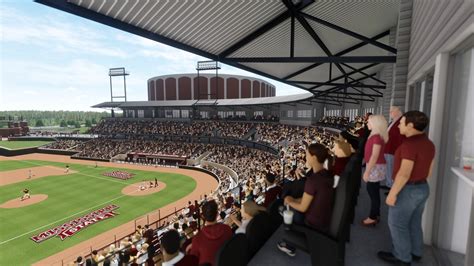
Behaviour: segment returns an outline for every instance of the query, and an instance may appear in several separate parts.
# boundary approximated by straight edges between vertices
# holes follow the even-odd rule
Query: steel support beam
[[[378,85],[362,84],[363,83],[357,84],[338,83],[326,82],[306,81],[290,81],[291,83],[302,84],[316,85],[325,86],[330,86],[349,87],[353,87],[368,88],[381,89],[385,89],[386,86],[382,85]]]
[[[367,37],[357,33],[331,23],[303,12],[299,12],[300,15],[316,22],[343,33],[353,37],[380,48],[392,53],[395,54],[397,53],[397,49],[390,46],[371,39]]]
[[[289,79],[305,72],[323,64],[324,63],[316,63],[304,68],[284,77],[283,79]],[[357,44],[335,54],[333,55],[336,56],[341,56],[364,46],[368,44],[365,42],[361,42]],[[386,36],[390,34],[390,31],[385,31],[371,38],[372,40],[376,40]]]
[[[342,57],[336,56],[328,56],[326,57],[267,57],[236,57],[226,58],[227,60],[236,62],[241,63],[316,63],[335,63],[336,66],[342,63],[396,63],[396,56],[346,56]]]

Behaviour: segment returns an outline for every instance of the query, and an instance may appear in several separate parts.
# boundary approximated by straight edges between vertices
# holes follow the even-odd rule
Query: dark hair
[[[184,231],[185,230],[189,227],[187,223],[183,223],[182,226],[182,230]]]
[[[179,223],[177,222],[173,224],[173,228],[177,230],[179,229]]]
[[[76,262],[78,263],[82,262],[83,258],[84,257],[80,256],[78,258],[77,256]]]
[[[97,250],[93,250],[92,253],[93,255],[97,255],[98,253],[98,251]]]
[[[213,200],[206,202],[202,207],[202,215],[205,221],[212,222],[216,221],[217,215],[217,211],[218,207],[216,202]]]
[[[423,131],[427,126],[429,123],[429,119],[425,113],[418,111],[409,111],[402,115],[405,117],[405,124],[408,125],[409,123],[413,123],[414,128],[419,131]]]
[[[219,214],[220,218],[223,220],[226,216],[226,215],[225,211],[221,211]]]
[[[272,184],[274,183],[276,178],[275,174],[274,174],[270,172],[268,172],[265,176],[265,178],[268,182]]]
[[[318,162],[320,163],[324,163],[324,161],[328,158],[329,154],[327,148],[321,144],[317,143],[313,143],[308,146],[308,151],[312,156],[316,156]]]
[[[180,243],[180,238],[179,233],[175,230],[170,230],[166,232],[161,236],[161,245],[164,250],[169,254],[174,254],[179,251]]]

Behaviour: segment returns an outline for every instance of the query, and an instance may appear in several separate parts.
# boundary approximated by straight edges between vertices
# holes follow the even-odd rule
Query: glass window
[[[189,118],[189,110],[181,110],[181,117],[184,118]]]
[[[144,118],[144,110],[138,110],[138,118]]]
[[[288,110],[287,113],[287,117],[291,118],[292,116],[293,118],[293,110]]]

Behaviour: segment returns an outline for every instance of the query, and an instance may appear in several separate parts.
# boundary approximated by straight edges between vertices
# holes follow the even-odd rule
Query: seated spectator
[[[179,251],[180,245],[180,238],[179,233],[175,230],[170,230],[163,234],[161,238],[161,245],[163,257],[163,261],[162,266],[168,266],[177,265],[175,266],[184,265],[191,266],[198,265],[199,260],[196,256],[190,255],[186,255]]]
[[[264,207],[268,207],[272,202],[279,198],[282,192],[282,188],[278,185],[276,183],[276,177],[274,173],[268,172],[265,176],[265,182],[267,186],[265,193],[265,199],[263,205]]]
[[[333,189],[334,179],[332,173],[324,168],[323,164],[329,155],[328,150],[321,144],[316,143],[308,146],[306,150],[306,162],[312,171],[312,175],[307,178],[304,189],[304,195],[300,198],[295,198],[287,195],[284,199],[284,203],[290,207],[294,212],[293,219],[293,223],[306,225],[320,231],[327,232],[329,229],[330,221],[332,213],[334,197],[334,187]],[[286,242],[282,241],[277,244],[279,249],[291,256],[295,256],[295,248],[289,245]]]
[[[236,235],[238,233],[246,233],[246,229],[248,224],[254,216],[255,217],[259,212],[267,210],[264,207],[260,206],[253,201],[248,201],[244,202],[240,211],[241,217],[241,221],[238,217],[237,214],[232,214],[230,217],[233,223],[237,225],[238,227],[239,228],[235,231]]]
[[[74,263],[76,264],[74,265],[80,266],[84,265],[83,257],[81,256],[79,256]]]
[[[205,264],[207,263],[213,265],[215,261],[215,256],[220,247],[228,240],[232,237],[232,230],[228,225],[217,223],[216,222],[218,214],[218,208],[217,204],[214,200],[210,200],[203,205],[202,210],[202,216],[205,221],[205,225],[197,235],[193,237],[192,243],[189,248],[188,246],[189,254],[197,256],[199,259],[199,264]]]

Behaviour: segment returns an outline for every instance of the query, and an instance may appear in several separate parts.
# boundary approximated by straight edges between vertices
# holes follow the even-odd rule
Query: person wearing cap
[[[412,260],[418,261],[422,258],[423,244],[422,216],[427,199],[429,195],[429,187],[426,179],[431,176],[435,151],[435,147],[432,141],[428,139],[427,135],[423,132],[429,123],[429,119],[424,113],[417,111],[409,111],[402,116],[399,126],[400,132],[406,138],[396,151],[394,156],[393,183],[385,202],[389,206],[388,223],[392,239],[392,243],[393,247],[392,252],[383,251],[379,251],[377,255],[381,259],[392,264],[405,265],[410,265]]]

